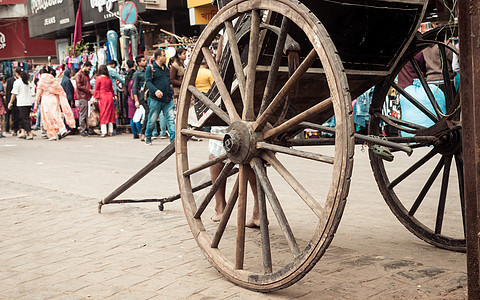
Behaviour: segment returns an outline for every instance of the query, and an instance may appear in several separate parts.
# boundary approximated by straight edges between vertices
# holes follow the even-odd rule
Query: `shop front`
[[[18,66],[24,67],[28,70],[33,70],[32,65],[47,63],[48,61],[48,57],[55,57],[56,55],[55,42],[51,40],[37,39],[31,39],[29,31],[29,25],[26,18],[20,18],[18,19],[6,19],[0,20],[0,52],[1,72],[5,75],[11,75],[14,68]]]

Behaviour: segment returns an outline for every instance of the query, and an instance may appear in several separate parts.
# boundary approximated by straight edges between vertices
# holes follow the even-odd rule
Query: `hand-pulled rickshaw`
[[[245,288],[265,292],[287,287],[302,278],[322,256],[333,239],[345,206],[351,179],[355,144],[367,144],[373,173],[382,194],[391,210],[406,228],[423,240],[438,247],[456,251],[465,251],[460,102],[454,87],[446,52],[457,51],[446,41],[455,35],[455,26],[445,26],[421,35],[417,31],[424,18],[429,2],[422,0],[237,0],[218,2],[220,10],[203,31],[194,49],[183,80],[177,110],[175,143],[168,146],[147,166],[101,202],[98,207],[110,203],[141,202],[132,200],[112,200],[175,153],[180,194],[169,198],[143,200],[165,203],[181,198],[188,223],[195,239],[211,264],[229,280]],[[446,108],[441,110],[414,56],[432,44],[438,48],[443,80]],[[418,124],[413,120],[392,117],[382,110],[392,88],[431,120],[431,125]],[[376,85],[370,109],[368,134],[355,133],[352,110],[352,100]],[[210,161],[205,147],[204,161],[195,161],[190,140],[191,136],[221,141],[226,153]],[[428,107],[398,84],[396,78],[407,64],[415,72],[429,102]],[[220,223],[213,223],[206,215],[206,209],[223,182],[227,182],[227,203]],[[206,61],[215,81],[209,92],[203,95],[194,85],[202,59]],[[260,231],[245,230],[247,205],[258,199]],[[196,183],[199,174],[223,160],[224,166],[216,180]],[[307,127],[319,131],[319,139],[300,139],[297,135]],[[299,172],[312,174],[318,183],[313,186],[305,186],[298,177]],[[211,50],[212,44],[220,36],[223,42],[216,62]],[[248,177],[253,171],[256,179],[257,195],[253,196],[248,187]],[[389,126],[409,135],[383,136],[383,127]],[[207,132],[202,129],[213,126],[228,126],[225,134]],[[300,169],[288,162],[294,158],[308,163],[309,169]],[[415,174],[419,168],[430,168],[429,178],[418,178]],[[419,192],[412,191],[409,180],[425,182]],[[423,207],[435,210],[435,214],[422,214]],[[324,125],[333,118],[335,127]],[[197,104],[191,105],[191,98],[196,98]],[[417,159],[412,152],[421,154]]]

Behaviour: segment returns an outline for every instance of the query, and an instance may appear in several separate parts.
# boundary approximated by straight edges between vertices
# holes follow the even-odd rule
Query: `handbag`
[[[145,113],[145,110],[143,106],[141,105],[137,108],[133,117],[133,122],[137,123],[138,122],[142,121],[143,117]]]
[[[90,114],[87,120],[87,125],[90,127],[96,127],[100,122],[100,115],[98,111],[95,106],[96,105],[92,105],[91,108]]]

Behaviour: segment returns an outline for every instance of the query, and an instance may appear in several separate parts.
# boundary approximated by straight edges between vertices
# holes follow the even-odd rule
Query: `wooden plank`
[[[203,47],[202,50],[203,54],[211,72],[222,99],[224,103],[228,113],[231,121],[236,121],[240,120],[240,116],[236,110],[232,100],[229,92],[224,82],[217,65],[208,47]]]
[[[246,213],[247,189],[249,168],[248,165],[240,164],[239,169],[239,190],[238,201],[237,224],[236,246],[235,265],[235,269],[239,270],[243,269],[244,262],[245,246],[245,235]]]
[[[254,115],[254,94],[255,88],[256,68],[258,56],[259,42],[260,14],[258,10],[251,10],[251,17],[250,38],[249,45],[248,62],[247,69],[246,88],[244,102],[244,107],[242,115],[242,119],[248,121],[253,121],[255,116]]]
[[[268,221],[266,203],[265,194],[258,178],[258,174],[255,174],[256,178],[259,210],[260,220],[260,226],[262,246],[262,251],[264,271],[266,273],[272,273],[273,268],[272,265],[272,258],[270,241],[269,234]]]
[[[211,139],[221,141],[223,141],[224,137],[224,135],[222,134],[216,134],[208,132],[201,131],[188,129],[182,129],[181,132],[182,135],[189,136],[194,136],[202,138]]]
[[[323,207],[318,203],[315,199],[298,181],[285,167],[275,156],[272,152],[267,151],[262,154],[262,158],[272,165],[273,167],[284,179],[300,197],[315,214],[318,218],[322,218]]]
[[[239,186],[239,178],[237,177],[236,181],[226,205],[222,217],[220,221],[212,242],[211,247],[214,248],[218,248],[219,243],[222,237],[236,202],[238,198]]]
[[[205,95],[201,92],[194,86],[192,85],[188,85],[188,90],[205,105],[210,109],[220,118],[228,125],[230,125],[231,124],[230,117],[219,107]]]
[[[230,47],[231,55],[232,60],[234,65],[236,77],[238,82],[239,87],[242,99],[245,99],[245,92],[246,82],[242,64],[241,59],[240,53],[238,47],[233,26],[231,21],[226,21],[225,24],[226,31],[228,38],[228,43]]]
[[[183,173],[184,176],[190,176],[190,175],[200,171],[214,165],[227,159],[228,158],[227,154],[225,154],[210,160],[193,168],[188,170]]]
[[[334,164],[334,158],[329,156],[324,155],[305,151],[299,150],[294,149],[277,145],[269,144],[265,142],[258,142],[256,147],[258,148],[256,149],[264,149],[282,153],[303,158],[314,160],[330,164]]]
[[[461,43],[460,52],[460,67],[462,74],[460,78],[462,109],[462,141],[463,157],[469,159],[464,159],[464,191],[466,211],[466,229],[468,289],[468,295],[469,299],[480,299],[480,254],[479,250],[480,236],[479,238],[480,226],[479,212],[480,204],[480,158],[479,154],[480,144],[480,105],[478,98],[480,91],[480,46],[477,41],[480,35],[479,13],[480,5],[479,0],[458,1],[459,13],[459,31]]]
[[[256,131],[263,129],[269,118],[276,110],[286,97],[290,91],[298,82],[308,69],[313,63],[317,57],[316,49],[312,49],[308,55],[278,93],[277,94],[270,104],[265,110],[257,119],[252,125],[252,128]]]

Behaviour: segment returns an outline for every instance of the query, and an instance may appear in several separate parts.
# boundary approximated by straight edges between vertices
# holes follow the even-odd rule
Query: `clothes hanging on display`
[[[132,46],[132,54],[134,59],[138,54],[138,32],[134,24],[122,24],[121,27],[121,32],[123,40],[123,47],[124,61],[126,62],[129,58],[128,52],[129,46],[129,42],[131,42]]]
[[[98,61],[98,65],[106,65],[107,61],[107,51],[105,46],[103,46],[99,48],[97,52],[98,58],[97,56]]]
[[[92,63],[92,67],[90,72],[89,77],[92,78],[97,66],[98,58],[97,60],[97,55],[96,53],[92,53],[88,56],[88,60]]]
[[[120,65],[118,59],[118,46],[117,48],[118,42],[118,36],[117,32],[113,31],[114,30],[109,30],[107,33],[108,46],[111,57],[111,60],[115,60],[116,61],[118,65]]]
[[[139,36],[140,44],[139,46],[140,50],[140,54],[143,54],[145,51],[145,37],[143,31],[142,25],[140,22],[139,29]]]

